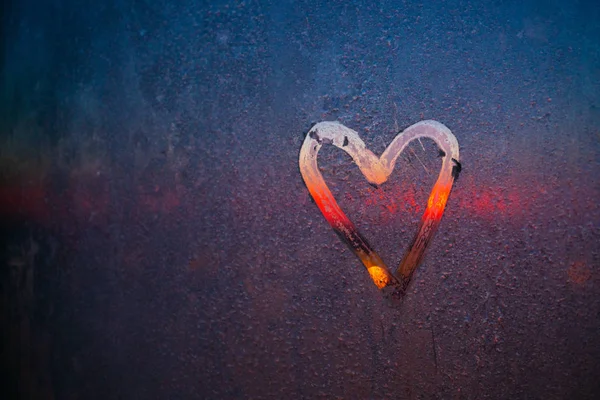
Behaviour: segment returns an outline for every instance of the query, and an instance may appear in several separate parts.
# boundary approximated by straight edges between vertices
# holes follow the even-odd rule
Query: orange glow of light
[[[389,272],[383,268],[378,266],[372,266],[367,268],[368,272],[376,286],[380,289],[385,288],[390,282],[389,276]]]
[[[322,185],[314,183],[312,184],[306,184],[315,202],[328,222],[332,225],[340,223],[346,226],[351,225],[351,221],[342,213],[336,212],[336,203],[332,195],[326,185]]]
[[[449,196],[451,190],[452,184],[442,184],[438,182],[433,188],[430,196],[427,203],[427,207],[424,213],[424,219],[441,219]]]

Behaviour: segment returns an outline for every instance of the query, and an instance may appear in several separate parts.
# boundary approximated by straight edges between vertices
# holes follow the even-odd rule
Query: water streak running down
[[[337,122],[322,122],[314,125],[306,136],[300,152],[299,165],[304,180],[310,193],[324,216],[337,234],[344,240],[363,263],[377,287],[399,296],[404,296],[414,272],[422,260],[425,252],[439,225],[453,184],[460,171],[458,140],[444,124],[431,120],[416,123],[397,135],[379,158],[365,147],[357,132]],[[320,173],[317,162],[318,153],[323,144],[332,144],[350,155],[368,181],[373,184],[379,185],[387,181],[394,168],[397,158],[411,141],[420,138],[429,138],[435,141],[440,150],[442,164],[437,181],[432,189],[416,235],[394,275],[377,253],[359,232],[355,226],[340,208]]]

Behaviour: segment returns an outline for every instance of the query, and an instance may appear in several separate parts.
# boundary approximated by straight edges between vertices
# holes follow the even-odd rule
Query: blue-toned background
[[[6,398],[106,399],[252,398],[279,399],[322,398],[593,399],[600,394],[600,6],[594,1],[214,1],[47,1],[19,0],[2,7],[0,110],[1,309],[3,364]],[[380,154],[398,131],[425,118],[445,123],[459,139],[463,171],[453,190],[442,223],[402,305],[393,307],[382,298],[359,262],[333,232],[309,196],[298,169],[298,153],[306,132],[315,121],[337,120],[358,131],[371,150]],[[435,149],[428,143],[410,145],[390,181],[378,189],[369,186],[346,155],[326,146],[319,157],[325,177],[343,207],[391,267],[398,263],[413,234],[440,164]]]

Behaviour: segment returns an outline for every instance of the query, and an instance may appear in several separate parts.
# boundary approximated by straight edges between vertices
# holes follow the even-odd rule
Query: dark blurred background
[[[505,399],[591,399],[600,397],[600,12],[597,1],[244,1],[21,1],[3,2],[0,74],[0,164],[2,369],[4,398],[43,399],[317,399]],[[463,171],[453,190],[440,229],[402,304],[390,305],[373,285],[364,268],[333,232],[309,196],[298,169],[298,153],[306,132],[315,121],[337,120],[358,131],[371,150],[380,154],[397,132],[425,118],[445,123],[459,139]],[[325,177],[342,206],[391,267],[396,266],[413,235],[440,163],[433,145],[426,141],[412,145],[401,157],[389,182],[379,188],[369,186],[345,153],[325,146],[319,158]]]

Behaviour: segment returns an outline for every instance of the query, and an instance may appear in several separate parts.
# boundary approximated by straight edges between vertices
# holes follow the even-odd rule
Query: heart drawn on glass
[[[379,158],[365,147],[357,132],[337,122],[322,122],[313,126],[306,136],[300,152],[299,163],[301,173],[309,191],[325,218],[336,232],[350,247],[364,265],[378,288],[399,296],[404,295],[414,272],[422,260],[425,252],[439,225],[454,182],[461,170],[458,141],[446,126],[436,121],[429,120],[416,123],[398,134]],[[442,163],[438,178],[431,191],[416,234],[394,275],[381,258],[358,231],[355,226],[340,208],[324,180],[317,163],[318,153],[323,144],[332,144],[350,155],[369,183],[380,185],[387,181],[393,170],[398,157],[411,141],[420,138],[429,138],[435,141],[440,150]]]

